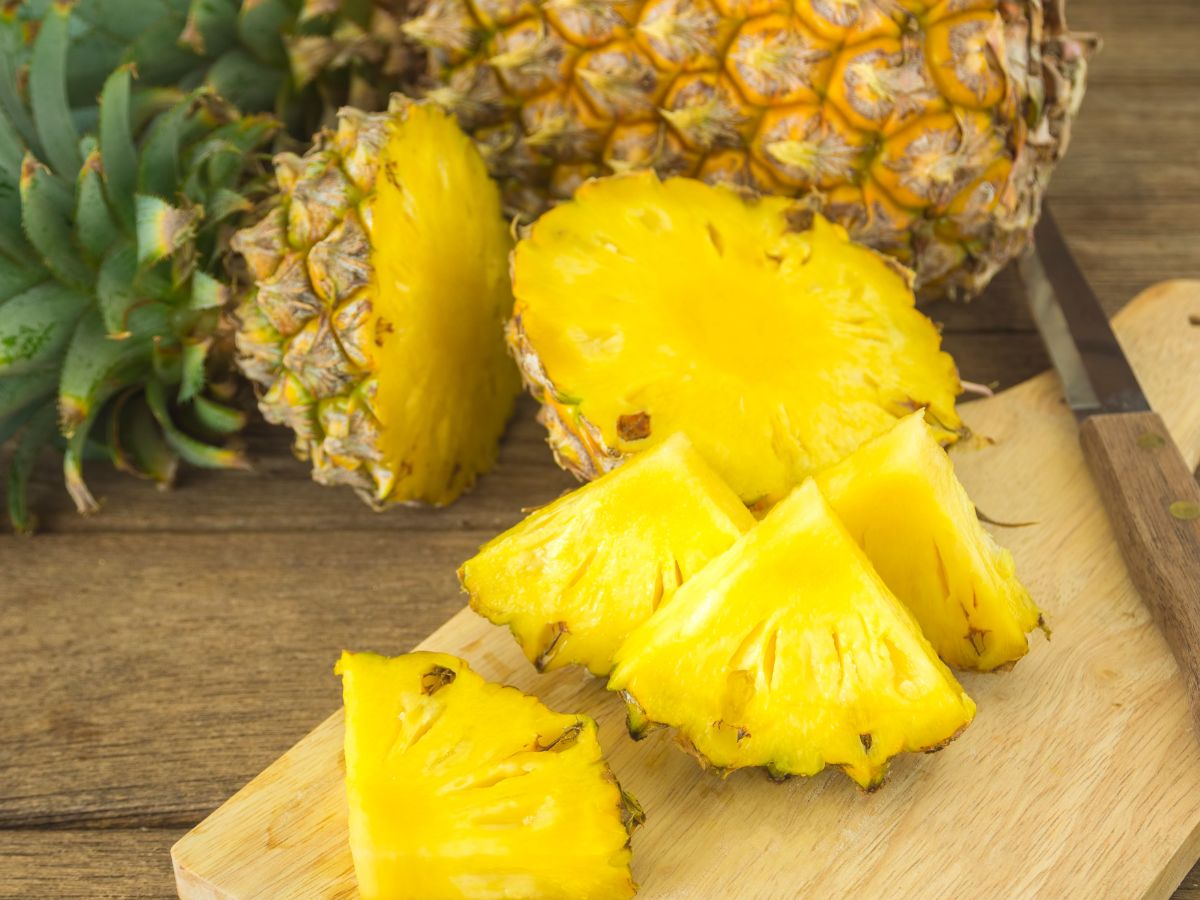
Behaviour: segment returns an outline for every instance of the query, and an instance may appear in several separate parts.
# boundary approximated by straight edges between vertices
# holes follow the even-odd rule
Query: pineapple
[[[304,158],[285,153],[275,158],[279,192],[257,224],[235,235],[231,246],[241,253],[256,283],[237,307],[237,344],[241,371],[261,388],[260,408],[267,419],[293,428],[297,455],[312,460],[314,478],[322,483],[351,484],[369,503],[418,502],[439,505],[452,501],[490,466],[519,387],[518,375],[505,350],[502,323],[512,304],[507,269],[511,240],[500,213],[499,194],[476,150],[449,115],[432,104],[412,103],[397,97],[390,112],[370,115],[344,108],[335,131],[324,135]]]
[[[910,608],[941,658],[954,667],[987,671],[1009,667],[1029,650],[1026,634],[1042,624],[1041,614],[1016,576],[1012,554],[998,546],[981,525],[949,459],[930,434],[919,413],[914,413],[886,434],[867,443],[843,462],[817,475],[816,481],[827,500],[893,593]]]
[[[69,42],[79,23],[69,5],[53,4],[45,13],[30,44],[16,22],[0,14],[0,443],[16,439],[8,473],[8,514],[17,531],[29,531],[34,521],[26,503],[26,482],[42,447],[61,441],[66,486],[82,513],[98,508],[81,475],[84,456],[104,452],[121,468],[169,485],[180,459],[200,466],[233,467],[246,463],[226,437],[242,428],[246,416],[230,404],[228,333],[221,312],[232,290],[225,273],[225,235],[251,207],[260,179],[259,155],[279,129],[274,119],[243,115],[208,90],[138,90],[129,67],[120,67],[90,84],[94,110],[72,110],[68,59],[93,57]],[[28,70],[18,73],[13,64],[28,53]],[[91,115],[95,132],[77,127]]]
[[[975,706],[927,642],[911,613],[891,594],[810,479],[775,507],[760,524],[681,587],[673,599],[636,630],[616,653],[609,688],[624,693],[630,705],[630,731],[637,738],[652,723],[671,725],[703,764],[725,772],[745,766],[765,766],[773,776],[812,775],[829,765],[839,766],[861,786],[870,790],[882,783],[890,758],[901,752],[938,749],[959,734],[973,718]]]
[[[917,272],[917,287],[923,294],[975,293],[1023,244],[1037,216],[1051,168],[1066,147],[1071,120],[1081,100],[1091,38],[1067,32],[1061,0],[648,0],[609,3],[592,0],[424,0],[401,29],[428,50],[425,94],[453,108],[483,147],[513,209],[533,214],[570,195],[585,178],[639,168],[736,184],[764,192],[811,197],[857,239],[894,255]]]
[[[936,327],[915,309],[907,273],[890,259],[850,241],[844,230],[785,197],[749,199],[731,189],[688,179],[660,180],[643,171],[590,182],[574,198],[543,216],[515,249],[512,268],[516,302],[507,337],[533,395],[543,404],[540,414],[559,464],[588,480],[681,430],[746,503],[768,508],[807,476],[840,460],[915,409],[925,407],[940,441],[953,442],[961,426],[954,404],[960,385],[952,358],[940,351]]]
[[[708,467],[683,434],[678,434],[592,483],[540,509],[484,547],[458,570],[473,609],[497,625],[508,625],[527,656],[542,671],[577,662],[599,677],[610,672],[612,655],[626,636],[672,597],[680,585],[753,526],[754,519],[727,485]]]
[[[625,898],[635,893],[630,871],[629,834],[643,818],[635,803],[622,791],[602,756],[594,721],[586,716],[557,714],[518,690],[485,681],[458,658],[439,653],[416,652],[390,659],[368,653],[344,653],[334,670],[342,676],[346,714],[345,759],[351,849],[360,893],[365,898]]]
[[[422,54],[400,33],[400,24],[407,16],[408,0],[360,0],[344,3],[321,0],[225,0],[74,0],[72,6],[71,57],[67,73],[69,95],[79,123],[92,127],[96,86],[120,65],[133,65],[143,87],[209,88],[245,113],[274,112],[296,140],[307,141],[318,127],[332,124],[334,110],[345,102],[370,112],[386,106],[390,94],[414,78]],[[54,0],[26,0],[9,6],[9,14],[20,29],[34,34]],[[10,59],[21,66],[30,48],[12,47]]]

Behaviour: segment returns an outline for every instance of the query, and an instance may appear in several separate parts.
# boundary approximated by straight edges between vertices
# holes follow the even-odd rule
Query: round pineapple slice
[[[444,111],[398,98],[388,113],[370,115],[343,109],[336,132],[324,136],[306,157],[277,156],[278,202],[257,224],[232,240],[257,282],[237,308],[240,369],[261,388],[260,407],[267,420],[294,428],[297,455],[311,460],[316,481],[351,484],[373,505],[414,501],[440,505],[454,500],[491,466],[520,381],[504,347],[502,322],[512,304],[506,265],[512,242],[501,214],[499,196],[476,149]]]
[[[513,258],[514,313],[507,335],[530,387],[543,405],[540,415],[560,464],[588,480],[681,430],[746,503],[769,507],[810,474],[838,461],[915,409],[923,408],[943,443],[954,441],[961,426],[953,404],[961,385],[952,359],[942,351],[936,327],[915,309],[909,273],[889,259],[850,241],[845,231],[786,198],[750,199],[730,189],[681,178],[663,182],[644,172],[586,183],[573,200],[545,214],[518,245]]]
[[[603,758],[594,721],[587,716],[558,714],[513,688],[485,681],[457,657],[436,653],[416,652],[390,659],[370,653],[343,653],[334,671],[342,676],[346,718],[345,755],[351,849],[360,893],[363,898],[626,898],[636,893],[630,870],[629,834],[644,818],[635,802],[623,792]]]

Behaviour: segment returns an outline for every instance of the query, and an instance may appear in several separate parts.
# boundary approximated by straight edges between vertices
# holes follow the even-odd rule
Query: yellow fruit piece
[[[862,787],[870,789],[882,782],[890,759],[900,752],[938,749],[959,734],[973,718],[975,706],[923,636],[912,614],[891,594],[810,480],[785,499],[754,529],[684,585],[670,602],[636,630],[617,652],[609,689],[623,691],[630,704],[630,729],[637,736],[651,723],[670,724],[703,764],[722,770],[765,765],[774,776],[812,775],[829,765],[839,766]]]
[[[601,478],[540,509],[513,528],[489,542],[458,571],[474,610],[498,625],[508,625],[528,658],[543,670],[579,663],[598,676],[609,673],[612,655],[626,636],[673,596],[678,587],[754,525],[754,519],[728,486],[708,466],[680,433]]]
[[[955,667],[987,671],[1011,665],[1028,651],[1027,633],[1042,624],[1041,614],[1016,575],[1012,554],[998,546],[982,525],[944,450],[936,443],[918,412],[900,422],[892,431],[865,444],[843,462],[815,476],[821,491],[889,588],[912,611],[932,645],[946,662]]]
[[[943,441],[955,440],[960,423],[953,404],[960,387],[953,359],[939,350],[940,338],[932,322],[916,311],[906,272],[886,258],[849,240],[845,231],[784,198],[749,199],[731,190],[685,179],[662,181],[645,171],[587,183],[575,198],[540,218],[513,254],[515,310],[508,338],[542,411],[559,462],[583,478],[592,478],[678,432],[686,432],[699,452],[748,504],[771,505],[810,474],[838,461],[918,407],[927,407]]]
[[[257,281],[239,307],[237,341],[242,371],[261,387],[260,406],[267,419],[294,428],[297,455],[311,460],[316,481],[351,484],[373,506],[397,502],[450,503],[490,467],[520,382],[505,351],[501,324],[512,306],[507,269],[511,240],[501,213],[499,196],[479,153],[447,113],[433,105],[398,101],[388,113],[369,115],[344,109],[336,132],[323,138],[303,159],[285,153],[276,159],[280,205],[233,240]]]
[[[390,659],[370,653],[343,653],[334,671],[342,676],[346,719],[345,754],[351,849],[361,897],[393,900],[443,898],[627,898],[636,892],[629,870],[629,830],[641,820],[640,810],[621,790],[601,754],[594,721],[583,715],[560,715],[513,688],[487,682],[456,657],[438,653],[416,652]]]

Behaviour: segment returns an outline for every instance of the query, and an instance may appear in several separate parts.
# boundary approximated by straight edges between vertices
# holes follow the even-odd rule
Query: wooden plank
[[[82,898],[120,898],[124,900],[154,900],[171,895],[174,891],[169,862],[169,849],[182,830],[137,828],[126,830],[34,830],[0,831],[0,900],[24,900]]]
[[[1105,45],[1091,67],[1090,83],[1097,88],[1128,84],[1151,85],[1178,83],[1200,79],[1200,57],[1195,52],[1195,36],[1200,30],[1200,6],[1191,0],[1155,0],[1149,3],[1132,3],[1119,0],[1067,0],[1067,18],[1072,29],[1099,33]]]
[[[340,540],[322,533],[39,536],[31,541],[0,538],[0,645],[6,649],[5,690],[0,695],[4,740],[0,746],[0,825],[173,825],[194,823],[321,719],[339,699],[330,668],[342,647],[372,647],[388,653],[407,649],[463,603],[453,570],[493,532],[432,531],[419,533],[363,532]]]
[[[1169,202],[1195,197],[1200,190],[1200,176],[1190,164],[1186,152],[1200,132],[1199,103],[1194,81],[1148,87],[1126,82],[1103,86],[1087,92],[1073,130],[1069,150],[1052,175],[1052,194],[1103,198],[1121,201],[1139,200]]]
[[[703,772],[660,731],[637,745],[623,736],[622,704],[586,674],[571,669],[536,675],[507,633],[464,610],[419,646],[464,655],[481,674],[538,694],[551,708],[585,711],[597,718],[613,770],[648,812],[647,826],[634,837],[634,870],[646,896],[951,896],[969,887],[973,897],[1167,897],[1200,854],[1200,753],[1178,669],[1129,580],[1080,451],[1076,427],[1054,377],[1049,373],[963,411],[974,432],[988,438],[954,453],[956,467],[980,507],[1035,524],[1002,534],[1056,635],[1052,644],[1041,643],[1008,675],[963,675],[963,683],[979,702],[979,715],[966,734],[942,754],[897,760],[889,784],[872,796],[858,792],[837,772],[777,785],[748,770],[723,780]],[[172,850],[181,897],[217,898],[287,895],[351,896],[355,887],[346,839],[339,713],[320,726],[177,844]],[[1200,383],[1200,328],[1188,324],[1200,311],[1200,282],[1179,282],[1147,291],[1118,319],[1117,329],[1149,395],[1193,465],[1200,454],[1200,397],[1176,386]]]

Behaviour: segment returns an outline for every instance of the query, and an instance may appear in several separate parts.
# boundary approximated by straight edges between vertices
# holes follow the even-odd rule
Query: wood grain
[[[191,825],[274,758],[339,702],[338,688],[328,674],[340,649],[362,643],[364,633],[384,651],[402,652],[429,632],[431,617],[444,618],[460,602],[454,569],[492,533],[448,530],[410,540],[405,533],[363,532],[341,545],[331,561],[326,535],[285,532],[241,535],[159,534],[151,541],[133,543],[128,535],[49,536],[0,544],[5,596],[0,605],[0,646],[24,648],[19,665],[7,667],[0,707],[5,736],[0,756],[0,825],[65,826]],[[29,554],[26,565],[9,567],[7,552]]]
[[[1191,731],[1186,696],[1178,670],[1127,575],[1081,453],[1073,420],[1054,377],[1050,373],[962,410],[979,440],[952,455],[970,493],[992,514],[1036,523],[1003,534],[1031,591],[1045,610],[1055,636],[1050,646],[1040,641],[1011,674],[961,678],[979,704],[978,718],[960,739],[941,754],[899,759],[882,791],[865,796],[836,771],[776,786],[756,772],[740,771],[723,781],[697,767],[662,731],[637,744],[625,737],[621,703],[598,682],[573,669],[536,675],[508,634],[465,609],[418,646],[462,655],[482,674],[537,694],[553,708],[594,715],[613,770],[648,812],[647,826],[634,837],[634,873],[645,897],[950,896],[968,889],[973,897],[1167,897],[1200,853],[1200,746]],[[179,842],[172,850],[181,897],[353,896],[354,883],[346,836],[340,714],[334,715]],[[1151,399],[1192,460],[1200,450],[1200,396],[1170,389],[1175,383],[1200,383],[1200,331],[1186,325],[1200,310],[1200,282],[1177,282],[1145,293],[1115,323]]]
[[[0,900],[25,900],[32,897],[52,897],[62,900],[109,898],[116,900],[159,900],[175,893],[171,869],[165,862],[171,845],[181,835],[182,829],[137,828],[109,830],[34,830],[8,831],[0,835]]]
[[[1079,431],[1084,454],[1107,511],[1130,575],[1171,647],[1186,684],[1197,734],[1200,738],[1200,488],[1193,475],[1192,466],[1185,462],[1160,416],[1152,411],[1092,416],[1084,422]]]

